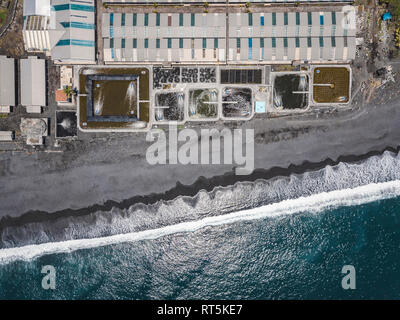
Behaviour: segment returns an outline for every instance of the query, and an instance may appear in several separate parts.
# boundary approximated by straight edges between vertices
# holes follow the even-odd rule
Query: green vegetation
[[[395,35],[394,33],[395,41],[395,46],[400,49],[400,0],[382,0],[381,4],[386,4],[389,11],[392,13],[393,17],[393,21],[395,25]]]
[[[394,20],[397,24],[400,24],[400,0],[384,0],[383,2],[387,4],[388,6],[389,11],[392,13]]]
[[[8,10],[4,9],[0,9],[0,25],[1,27],[6,20],[8,14]]]
[[[69,87],[65,87],[64,90],[63,90],[69,100],[72,96],[76,95],[75,91],[73,90],[71,86],[67,86]]]

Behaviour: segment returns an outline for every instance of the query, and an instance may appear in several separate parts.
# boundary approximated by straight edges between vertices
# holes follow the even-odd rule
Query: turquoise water
[[[355,206],[343,207],[312,213],[306,212],[204,228],[197,231],[164,236],[158,239],[111,245],[67,253],[46,255],[29,262],[18,261],[0,266],[0,299],[226,299],[400,299],[400,197]],[[356,270],[356,290],[343,290],[341,286],[341,270],[344,265],[353,265]],[[42,276],[41,269],[44,265],[53,265],[56,269],[56,289],[48,291],[41,289]]]

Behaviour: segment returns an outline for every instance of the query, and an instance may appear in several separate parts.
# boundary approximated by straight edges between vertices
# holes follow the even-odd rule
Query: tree
[[[68,100],[69,99],[73,96],[75,95],[75,91],[73,90],[71,86],[68,86],[64,88],[64,92],[67,96]]]

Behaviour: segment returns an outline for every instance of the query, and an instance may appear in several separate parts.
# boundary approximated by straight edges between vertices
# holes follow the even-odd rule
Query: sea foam
[[[0,264],[10,263],[19,260],[32,260],[44,255],[62,253],[68,253],[73,251],[123,243],[155,239],[166,236],[181,233],[194,232],[205,227],[224,225],[239,222],[304,212],[318,212],[343,206],[351,206],[364,204],[384,199],[392,198],[400,195],[400,180],[396,180],[380,183],[373,183],[366,185],[353,188],[320,193],[309,196],[285,200],[278,202],[251,209],[232,212],[231,213],[208,217],[195,221],[189,221],[157,228],[142,231],[96,238],[70,240],[66,241],[45,243],[20,247],[10,248],[0,250]]]
[[[384,155],[371,157],[359,163],[340,163],[334,166],[327,166],[322,169],[301,174],[295,174],[285,177],[280,176],[269,180],[262,179],[252,182],[238,182],[231,186],[221,187],[216,187],[211,191],[200,190],[195,196],[180,196],[172,200],[162,201],[147,205],[139,203],[126,207],[120,208],[116,206],[111,209],[87,210],[87,213],[76,215],[72,212],[67,215],[62,215],[54,219],[43,219],[37,221],[4,225],[0,230],[0,249],[19,247],[38,244],[82,239],[101,238],[117,235],[156,229],[185,222],[199,221],[206,218],[259,207],[292,199],[338,190],[352,189],[360,186],[391,181],[400,180],[400,155],[385,151]]]

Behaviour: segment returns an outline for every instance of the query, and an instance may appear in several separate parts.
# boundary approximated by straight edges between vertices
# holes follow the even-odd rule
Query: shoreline
[[[340,163],[359,163],[373,156],[380,156],[387,152],[398,154],[400,150],[400,145],[395,148],[391,147],[387,147],[380,151],[371,151],[361,155],[352,155],[340,156],[336,161],[329,158],[320,162],[312,162],[306,161],[299,165],[291,165],[287,168],[279,167],[274,167],[268,170],[262,169],[255,169],[252,174],[245,176],[241,176],[235,175],[234,170],[211,178],[207,178],[200,176],[192,185],[186,185],[182,184],[178,181],[175,187],[162,193],[156,193],[145,195],[136,196],[120,201],[109,200],[102,204],[96,204],[78,209],[66,209],[53,212],[49,212],[36,210],[27,212],[22,215],[17,217],[5,216],[0,219],[0,234],[3,229],[9,227],[16,227],[31,223],[49,222],[64,218],[76,217],[89,215],[98,211],[110,211],[114,208],[125,209],[137,204],[150,205],[165,201],[165,202],[175,200],[181,197],[194,197],[201,191],[212,192],[214,189],[232,186],[239,182],[254,182],[258,180],[269,180],[281,177],[287,177],[293,175],[299,175],[320,170],[328,166],[334,166]]]
[[[400,180],[386,182],[369,184],[350,189],[338,190],[327,192],[322,194],[318,193],[303,198],[284,200],[278,203],[274,203],[250,209],[236,211],[225,214],[203,218],[199,220],[182,222],[153,229],[112,235],[101,237],[91,238],[71,239],[63,241],[24,245],[19,247],[3,248],[0,251],[0,266],[17,261],[30,261],[46,255],[70,253],[79,250],[84,250],[118,244],[128,243],[146,240],[153,240],[172,235],[183,233],[191,233],[209,226],[213,227],[232,224],[243,221],[250,221],[285,215],[289,215],[303,212],[311,208],[318,210],[328,210],[339,203],[340,207],[360,206],[373,202],[398,197],[400,194]],[[382,193],[383,189],[388,193]],[[322,203],[320,197],[323,199]]]
[[[145,154],[149,145],[141,134],[119,135],[88,135],[83,133],[77,140],[65,145],[64,152],[52,154],[42,153],[29,154],[21,153],[0,153],[0,231],[10,225],[17,225],[29,222],[54,221],[63,217],[84,216],[98,210],[109,210],[114,207],[125,208],[138,203],[148,204],[175,199],[180,196],[194,196],[201,190],[210,191],[219,186],[224,187],[242,181],[268,180],[278,176],[287,176],[317,170],[329,165],[334,165],[340,162],[357,162],[372,156],[381,154],[385,151],[399,152],[400,138],[400,88],[394,83],[378,92],[374,102],[364,105],[358,101],[352,110],[346,109],[332,113],[276,118],[257,118],[245,123],[215,124],[214,128],[245,129],[254,129],[255,141],[254,156],[254,172],[247,176],[235,176],[233,165],[158,165],[152,166],[146,160]],[[188,127],[199,130],[202,124]]]

